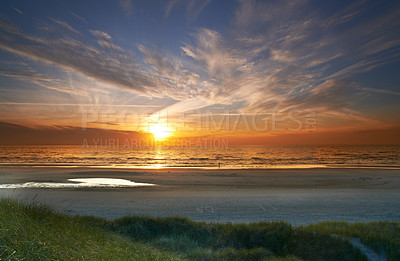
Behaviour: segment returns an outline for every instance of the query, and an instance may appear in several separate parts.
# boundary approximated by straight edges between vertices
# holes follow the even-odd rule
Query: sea
[[[182,168],[231,169],[310,168],[380,168],[396,169],[400,168],[400,145],[320,145],[298,146],[241,145],[209,146],[147,146],[135,147],[67,145],[63,146],[55,145],[31,145],[27,146],[0,146],[0,166],[38,166],[61,167],[100,167],[123,168]]]

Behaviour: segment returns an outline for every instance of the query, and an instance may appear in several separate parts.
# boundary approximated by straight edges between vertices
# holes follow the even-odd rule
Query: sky
[[[391,143],[400,144],[400,1],[254,1],[194,0],[142,1],[127,0],[113,1],[37,1],[1,0],[0,8],[0,144],[17,143],[79,143],[82,137],[101,130],[108,130],[103,137],[115,137],[116,133],[134,137],[149,132],[159,137],[172,139],[217,137],[228,138],[235,144]]]

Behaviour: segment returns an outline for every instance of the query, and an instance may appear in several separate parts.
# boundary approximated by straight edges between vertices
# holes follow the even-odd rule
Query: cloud
[[[305,5],[306,1],[296,0],[267,1],[245,0],[239,0],[240,7],[237,9],[236,13],[235,22],[238,27],[242,29],[248,29],[254,27],[252,26],[263,24],[263,26],[270,22],[277,23],[275,22],[287,21],[290,19],[294,12],[299,10],[300,7]]]
[[[90,78],[103,82],[109,83],[145,94],[152,92],[157,93],[157,79],[146,73],[141,71],[133,61],[133,57],[128,52],[120,53],[110,53],[103,49],[97,48],[81,41],[75,38],[64,38],[60,35],[53,37],[42,38],[25,34],[15,25],[3,22],[0,26],[4,31],[0,33],[0,47],[10,52],[32,59],[59,66],[61,68],[78,72]],[[102,33],[102,36],[108,38],[108,35]],[[118,48],[113,48],[120,51]]]
[[[54,90],[65,93],[70,94],[76,95],[87,96],[88,93],[82,89],[74,88],[71,83],[67,80],[55,77],[51,77],[37,72],[31,67],[24,63],[11,62],[13,63],[7,63],[0,67],[0,74],[0,75],[24,81],[28,82],[31,85],[35,85],[43,87],[47,89]],[[5,66],[7,68],[1,68],[1,67]]]
[[[133,15],[134,10],[133,8],[133,4],[132,0],[119,0],[119,4],[123,11],[124,11],[125,15],[129,17]]]
[[[187,9],[186,16],[188,21],[191,22],[195,21],[200,14],[212,0],[190,0],[187,5]]]
[[[212,0],[191,0],[187,1],[183,0],[170,0],[165,4],[164,11],[164,19],[167,19],[174,8],[175,7],[179,5],[186,5],[186,20],[190,23],[194,22],[200,14]]]
[[[245,100],[247,105],[243,110],[249,112],[253,110],[272,109],[277,110],[314,108],[323,113],[352,107],[362,92],[360,86],[349,80],[355,75],[371,71],[378,67],[398,60],[399,37],[398,21],[393,23],[395,15],[399,14],[399,7],[374,16],[374,20],[368,20],[368,25],[352,21],[366,15],[368,8],[360,8],[362,2],[349,6],[328,18],[319,15],[319,11],[305,1],[275,2],[240,1],[240,6],[236,13],[233,33],[224,35],[208,29],[199,29],[193,37],[196,41],[192,43],[187,43],[181,48],[186,55],[196,60],[206,71],[209,77],[210,92],[206,97],[219,102],[223,97],[233,100]],[[325,28],[328,23],[331,28],[344,23],[348,23],[348,27],[333,34]],[[358,42],[357,45],[348,44],[353,41]]]
[[[51,144],[62,145],[80,145],[84,144],[89,145],[93,145],[102,140],[118,140],[122,143],[127,142],[132,142],[136,139],[142,141],[151,140],[152,136],[146,133],[134,131],[108,130],[106,131],[102,129],[90,128],[83,129],[79,127],[69,126],[53,126],[49,127],[45,126],[36,126],[28,127],[6,122],[0,121],[0,145],[15,145],[19,144],[26,145],[34,145],[43,144],[47,145]]]
[[[120,47],[114,44],[112,40],[112,38],[108,33],[98,30],[90,30],[91,34],[98,38],[97,42],[99,46],[103,47],[103,48],[112,50],[116,51],[120,53],[124,53],[124,50]]]
[[[192,97],[199,94],[198,74],[182,68],[180,59],[164,53],[163,55],[143,45],[137,46],[144,55],[144,62],[136,60],[133,52],[122,48],[113,43],[112,37],[106,32],[98,30],[90,30],[91,34],[97,39],[98,46],[94,46],[85,42],[76,34],[65,37],[49,26],[44,29],[50,35],[41,37],[27,34],[15,25],[0,19],[0,48],[12,53],[48,64],[55,65],[64,70],[78,73],[93,80],[136,92],[149,97],[171,97],[177,99],[183,99]],[[146,69],[144,63],[153,66]],[[50,89],[51,85],[40,84]]]
[[[98,30],[90,30],[91,33],[98,38],[100,38],[104,40],[111,41],[112,39],[112,38],[108,33]]]
[[[276,110],[281,111],[315,109],[321,115],[346,117],[348,111],[367,90],[352,79],[356,75],[366,73],[386,64],[400,60],[399,51],[400,20],[396,19],[400,13],[398,4],[359,2],[346,4],[335,13],[306,1],[262,1],[244,0],[238,2],[238,7],[230,27],[223,31],[198,27],[180,45],[181,55],[175,55],[162,48],[155,48],[150,44],[137,44],[137,50],[126,50],[117,45],[109,33],[99,30],[90,30],[96,41],[95,45],[84,42],[75,29],[63,21],[52,19],[57,24],[72,33],[67,38],[52,30],[48,38],[27,34],[13,24],[0,19],[0,47],[12,53],[57,66],[66,70],[77,72],[93,80],[136,92],[149,97],[168,97],[174,100],[171,110],[185,111],[212,104],[221,105],[241,104],[239,111],[249,113],[265,110]],[[178,5],[185,5],[186,13],[195,19],[210,2],[170,0],[165,4],[164,13],[166,19]],[[120,1],[120,5],[129,13],[133,12],[132,1]],[[371,6],[378,6],[377,12],[371,13]],[[13,72],[4,72],[13,77]]]
[[[164,50],[157,50],[153,48],[139,44],[137,47],[144,56],[142,68],[146,65],[150,66],[151,75],[158,80],[157,84],[160,89],[160,93],[163,93],[177,100],[183,100],[190,99],[197,96],[204,91],[203,85],[200,81],[200,77],[198,73],[190,70],[183,65],[183,62],[180,58],[173,55]]]
[[[308,90],[304,90],[300,92],[295,92],[295,95],[290,95],[284,99],[282,105],[287,108],[294,109],[317,109],[323,111],[334,111],[338,109],[343,108],[349,107],[356,98],[361,96],[361,90],[358,89],[356,84],[351,82],[332,80],[328,80],[318,85],[313,88]]]
[[[16,70],[6,70],[0,69],[0,75],[15,78],[21,80],[26,80],[33,84],[43,87],[47,89],[53,90],[69,94],[79,95],[87,97],[88,93],[82,90],[77,89],[73,88],[69,83],[63,80],[56,78],[47,77],[41,74],[31,71],[25,71],[20,69]]]
[[[186,44],[181,48],[187,56],[189,56],[198,62],[202,68],[204,68],[209,77],[216,78],[222,78],[232,74],[233,70],[237,69],[237,66],[242,64],[246,61],[245,57],[237,55],[233,52],[229,51],[224,42],[222,36],[218,32],[203,28],[198,30],[194,36],[196,41],[195,45]]]
[[[167,57],[165,53],[163,54],[145,47],[145,46],[140,44],[139,43],[138,48],[145,56],[144,62],[153,66],[153,69],[157,72],[163,75],[171,75],[175,73],[173,72],[180,69],[172,63],[172,58]]]
[[[71,11],[71,15],[75,17],[75,18],[79,20],[85,24],[87,24],[87,23],[86,19],[72,12]]]
[[[164,19],[168,18],[168,16],[169,16],[171,12],[175,5],[176,6],[179,2],[180,4],[181,0],[168,0],[164,8]]]
[[[22,15],[23,15],[23,12],[19,9],[14,7],[13,9],[18,13]]]
[[[285,51],[279,50],[271,50],[271,57],[272,59],[280,62],[284,62],[288,63],[296,61],[295,57],[291,57],[290,52],[289,50],[283,50]]]
[[[79,32],[67,23],[67,22],[59,20],[52,18],[48,18],[51,20],[55,23],[56,23],[66,29],[69,30],[69,31],[74,33],[80,35],[80,32]]]
[[[354,1],[352,4],[350,1],[350,4],[342,10],[337,13],[333,14],[332,16],[328,17],[323,25],[326,28],[337,26],[344,23],[351,21],[353,19],[362,12],[364,12],[372,7],[371,5],[365,4],[369,1],[365,0],[357,0],[359,1]]]

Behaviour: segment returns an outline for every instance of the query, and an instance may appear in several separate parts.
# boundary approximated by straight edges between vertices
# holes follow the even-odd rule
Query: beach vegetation
[[[172,217],[159,218],[149,217],[126,217],[115,220],[109,220],[88,216],[70,216],[55,211],[49,207],[33,203],[23,203],[9,199],[0,199],[0,260],[186,260],[284,260],[288,261],[307,260],[367,260],[365,256],[348,241],[344,238],[330,235],[331,229],[324,230],[316,225],[298,228],[284,222],[265,222],[245,224],[195,222],[186,218]],[[391,242],[382,237],[368,239],[377,246],[393,251],[392,246],[382,245],[378,242]],[[372,225],[371,231],[377,229],[378,223]],[[348,235],[344,232],[335,231],[336,234]],[[363,234],[369,228],[366,223]],[[391,229],[389,222],[386,229]],[[398,231],[391,236],[398,236]],[[347,224],[351,232],[351,225]]]
[[[308,231],[313,231],[321,235],[338,235],[348,239],[355,238],[359,238],[362,243],[372,249],[377,253],[383,256],[385,256],[388,261],[400,260],[400,222],[378,221],[380,222],[359,223],[337,222],[324,222],[310,225],[302,228]]]

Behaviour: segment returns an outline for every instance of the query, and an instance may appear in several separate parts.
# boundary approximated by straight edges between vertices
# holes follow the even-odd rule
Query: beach
[[[88,178],[104,178],[121,179],[140,183],[155,184],[151,186],[121,187],[23,188],[0,188],[0,195],[19,199],[23,201],[47,204],[62,212],[73,215],[90,215],[112,219],[129,215],[142,216],[176,216],[187,217],[196,221],[217,222],[251,222],[283,220],[295,225],[307,224],[330,220],[357,222],[363,222],[385,220],[400,221],[400,169],[348,168],[270,169],[251,170],[237,169],[158,169],[77,168],[45,167],[1,167],[0,172],[0,184],[23,184],[27,182],[42,183],[66,183],[69,179]]]

